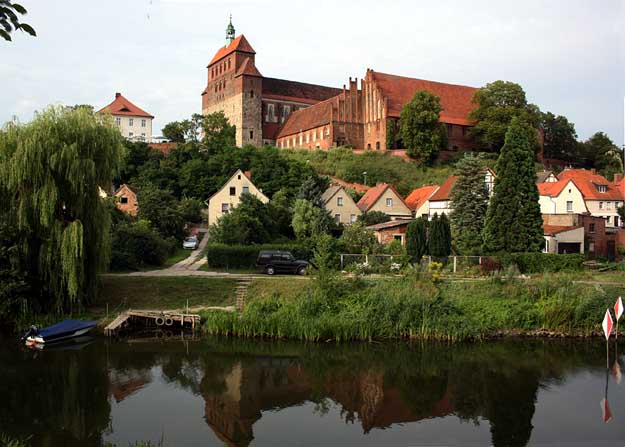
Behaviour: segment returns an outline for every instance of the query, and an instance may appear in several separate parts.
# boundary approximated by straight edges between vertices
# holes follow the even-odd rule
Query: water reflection
[[[538,395],[560,387],[568,376],[584,371],[592,372],[592,383],[610,380],[621,376],[618,361],[607,371],[601,344],[584,342],[520,341],[447,346],[432,344],[350,344],[330,346],[212,339],[188,342],[165,341],[136,343],[97,341],[79,351],[25,352],[6,342],[0,345],[0,431],[18,437],[32,435],[33,446],[98,446],[111,436],[126,443],[137,439],[137,432],[124,432],[120,422],[122,405],[137,422],[148,417],[148,406],[139,398],[159,394],[171,396],[168,418],[175,424],[176,420],[185,421],[186,437],[192,432],[204,437],[201,427],[194,421],[201,415],[214,435],[213,441],[232,446],[246,446],[261,441],[271,446],[271,439],[255,440],[255,429],[265,414],[279,415],[287,421],[288,409],[312,403],[315,409],[307,418],[319,418],[338,407],[338,416],[324,421],[336,432],[343,431],[354,445],[381,429],[390,441],[402,425],[443,419],[457,422],[440,435],[440,442],[454,438],[454,428],[464,421],[490,428],[490,442],[496,446],[526,446],[531,440]],[[203,415],[186,412],[178,402],[193,395],[202,402]],[[612,417],[607,400],[607,381],[601,415],[604,421]],[[176,438],[177,433],[166,433],[171,445],[181,445],[185,437]],[[346,430],[350,424],[360,426],[360,435]],[[155,425],[152,439],[160,439],[161,429]],[[572,411],[564,400],[560,405],[563,411]],[[291,439],[298,439],[296,430]]]

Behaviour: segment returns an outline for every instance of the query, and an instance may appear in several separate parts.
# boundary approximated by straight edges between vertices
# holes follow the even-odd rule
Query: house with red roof
[[[586,209],[590,215],[606,219],[606,228],[618,228],[623,226],[618,213],[618,208],[624,204],[625,200],[625,194],[621,186],[622,180],[620,177],[616,177],[617,183],[610,182],[604,177],[597,173],[595,169],[588,170],[584,169],[565,169],[558,176],[559,182],[571,180],[582,194]]]
[[[432,196],[437,192],[440,187],[437,185],[428,185],[415,189],[406,197],[405,202],[412,211],[415,217],[422,217],[429,218],[430,213],[429,208],[430,203],[429,201]]]
[[[399,193],[390,185],[386,183],[379,183],[374,187],[370,188],[357,203],[358,208],[364,213],[368,212],[377,211],[383,212],[393,219],[408,219],[412,218],[412,210],[406,204]]]
[[[117,91],[114,101],[101,109],[96,113],[109,113],[113,118],[120,131],[124,137],[130,140],[151,142],[152,138],[152,123],[154,116],[137,106]]]
[[[554,182],[537,183],[539,195],[539,202],[542,214],[576,214],[589,213],[583,195],[572,179],[567,179]]]
[[[450,215],[452,210],[451,195],[453,189],[459,177],[452,175],[446,179],[437,191],[428,199],[429,205],[429,218],[435,214],[441,215],[443,214]],[[484,172],[484,180],[489,196],[493,194],[494,183],[496,175],[490,168],[486,168]]]
[[[116,207],[121,211],[131,215],[136,216],[138,212],[138,195],[139,191],[137,188],[127,184],[123,184],[114,192],[114,196],[116,201]]]
[[[235,30],[231,20],[226,29],[226,44],[218,50],[207,65],[207,83],[201,94],[202,100],[202,114],[207,114],[222,111],[236,128],[236,145],[241,146],[247,144],[258,146],[265,144],[274,144],[278,130],[292,113],[338,95],[342,91],[337,88],[267,77],[263,76],[255,64],[255,51],[244,35],[235,36]]]

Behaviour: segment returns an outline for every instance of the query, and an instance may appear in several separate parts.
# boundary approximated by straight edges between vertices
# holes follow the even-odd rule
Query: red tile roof
[[[339,95],[342,91],[342,89],[286,80],[264,77],[262,81],[262,96],[272,95],[290,98],[294,100],[301,99],[307,99],[321,101]]]
[[[235,51],[244,52],[248,53],[255,54],[254,50],[244,36],[245,35],[240,35],[231,42],[230,45],[220,48],[210,62],[207,67],[209,66]]]
[[[362,197],[356,205],[364,212],[368,211],[379,199],[384,193],[388,188],[392,191],[400,201],[400,202],[405,204],[404,200],[392,186],[386,183],[379,183],[374,187],[370,188]]]
[[[163,155],[167,156],[172,149],[176,148],[178,143],[174,142],[162,142],[160,143],[148,143],[148,146],[153,149],[160,151]]]
[[[120,93],[115,93],[115,99],[113,102],[99,110],[98,113],[107,112],[113,115],[142,116],[143,117],[153,118],[155,117],[140,108],[131,102]]]
[[[572,179],[586,200],[624,200],[625,197],[623,193],[614,183],[610,182],[604,177],[593,171],[582,169],[564,169],[558,176],[559,181]],[[606,185],[606,192],[600,192],[598,186],[601,185]]]
[[[428,186],[424,186],[420,188],[415,189],[406,197],[405,202],[408,207],[412,210],[416,210],[434,194],[438,190],[439,186],[437,185],[430,185]]]
[[[453,188],[458,178],[457,176],[449,176],[437,191],[430,197],[429,201],[443,201],[450,200],[450,195]]]
[[[569,182],[569,179],[563,180],[555,182],[543,183],[537,183],[538,191],[540,195],[554,197],[558,196]]]
[[[438,96],[443,109],[440,114],[440,122],[462,125],[474,125],[474,121],[469,119],[469,115],[476,106],[472,101],[474,94],[478,89],[473,87],[429,81],[376,72],[371,70],[372,75],[383,95],[388,101],[388,108],[387,115],[393,117],[399,117],[403,106],[413,98],[415,93],[420,90],[425,90]]]
[[[560,233],[573,230],[580,228],[583,228],[583,226],[559,226],[543,224],[543,231],[544,235],[553,236]]]
[[[234,76],[237,77],[243,75],[262,77],[261,73],[258,70],[253,61],[249,58],[245,58],[244,62],[243,62]]]
[[[346,187],[354,190],[358,192],[366,192],[370,187],[366,185],[357,183],[351,183],[343,180],[337,177],[329,177],[333,180],[332,181],[344,187]]]
[[[298,110],[290,114],[284,124],[278,132],[276,138],[281,138],[304,131],[322,126],[330,123],[332,107],[339,105],[336,97],[318,103],[306,108]]]

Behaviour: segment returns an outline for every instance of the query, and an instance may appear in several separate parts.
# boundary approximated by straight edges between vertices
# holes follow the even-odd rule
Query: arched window
[[[230,70],[231,66],[231,59],[229,58],[227,63],[228,65],[228,70]]]

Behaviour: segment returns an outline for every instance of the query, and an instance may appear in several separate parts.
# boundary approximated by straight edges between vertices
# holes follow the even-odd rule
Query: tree
[[[305,179],[298,191],[297,195],[297,199],[304,199],[310,201],[314,206],[321,207],[323,206],[321,195],[330,187],[328,177],[323,177],[316,175],[312,175]]]
[[[390,221],[390,216],[383,212],[379,211],[371,211],[369,212],[365,212],[358,216],[357,222],[362,222],[364,226],[369,226]]]
[[[184,236],[184,220],[179,208],[179,204],[177,200],[170,191],[153,188],[139,190],[138,199],[138,217],[149,222],[163,237],[173,237],[181,241]]]
[[[577,161],[578,153],[578,148],[577,135],[575,129],[574,124],[569,122],[566,117],[560,115],[556,116],[550,112],[542,113],[542,120],[541,124],[544,134],[544,154],[546,158],[553,158],[568,161]]]
[[[406,233],[406,252],[410,257],[412,262],[416,263],[420,262],[421,258],[427,253],[427,222],[423,217],[419,217],[408,225]]]
[[[194,114],[191,120],[198,123],[203,135],[202,140],[203,145],[207,147],[211,151],[233,147],[236,145],[236,131],[235,126],[230,124],[223,111],[219,111],[206,115]]]
[[[622,156],[622,152],[604,132],[597,132],[580,145],[581,158],[585,159],[588,167],[593,167],[599,170],[606,177],[611,178],[615,172],[623,172]]]
[[[429,163],[435,159],[440,150],[444,148],[444,140],[439,119],[439,115],[442,109],[439,98],[435,95],[424,90],[416,92],[412,100],[404,105],[400,117],[400,132],[403,143],[408,150],[408,155],[420,161]]]
[[[309,201],[303,199],[299,199],[295,201],[293,214],[292,225],[296,238],[301,240],[325,233],[332,227],[332,220],[329,214],[323,209],[316,207]]]
[[[540,252],[544,244],[542,222],[534,163],[533,142],[529,140],[527,132],[520,118],[514,118],[506,135],[505,143],[497,162],[496,167],[497,176],[495,180],[493,193],[486,214],[483,238],[484,242],[483,250],[487,253],[510,252]]]
[[[431,256],[438,257],[443,257],[451,255],[451,232],[448,218],[444,213],[439,217],[436,213],[430,223],[428,238],[428,251]]]
[[[467,153],[464,158],[459,161],[456,168],[458,178],[451,192],[451,204],[452,210],[450,216],[451,230],[455,244],[460,254],[465,255],[476,255],[480,254],[483,242],[482,237],[484,222],[488,206],[489,195],[485,181],[485,165],[482,157]]]
[[[110,214],[105,203],[98,194],[98,187],[109,185],[121,161],[122,149],[122,136],[109,118],[94,115],[83,109],[50,108],[36,115],[30,123],[24,125],[9,123],[0,130],[0,219],[17,230],[20,261],[31,278],[39,278],[38,295],[45,301],[40,303],[43,310],[69,310],[76,304],[93,299],[96,294],[97,273],[107,268],[110,251],[109,227]]]
[[[378,244],[375,234],[361,223],[356,223],[346,226],[340,238],[340,242],[342,243],[344,250],[348,253],[368,253],[374,251]]]
[[[202,212],[205,207],[200,199],[191,198],[186,197],[180,200],[178,208],[184,222],[198,223],[202,221]]]
[[[155,152],[144,142],[132,142],[128,140],[124,140],[124,153],[122,163],[118,174],[115,179],[117,184],[131,183],[131,180],[137,177],[139,173],[139,169],[148,162],[151,152]]]
[[[11,34],[15,31],[20,30],[32,36],[36,36],[35,30],[28,24],[21,21],[20,15],[26,15],[27,11],[23,6],[10,0],[0,0],[0,36],[7,41],[12,41]]]
[[[476,142],[491,150],[499,152],[504,143],[506,133],[513,118],[517,117],[526,124],[524,128],[528,135],[533,135],[532,141],[534,150],[538,150],[537,129],[540,123],[540,112],[536,106],[528,103],[523,88],[515,83],[498,80],[483,87],[474,94],[473,102],[478,106],[471,112],[470,117],[478,122],[471,130],[471,134]]]
[[[197,140],[197,130],[192,124],[190,120],[185,120],[183,121],[174,121],[166,124],[162,129],[163,138],[164,137],[173,142],[182,143],[186,142],[188,140]]]
[[[239,205],[230,212],[222,216],[215,225],[210,228],[210,237],[211,241],[229,244],[260,244],[270,242],[277,237],[276,228],[271,218],[268,205],[264,204],[254,196],[248,193],[241,194]]]

